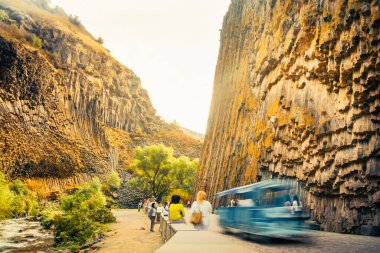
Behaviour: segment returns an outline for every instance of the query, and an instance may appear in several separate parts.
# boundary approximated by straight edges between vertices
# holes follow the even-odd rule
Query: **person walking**
[[[140,210],[142,207],[142,202],[141,200],[138,204],[138,212],[140,212]]]
[[[149,203],[148,199],[145,199],[143,205],[144,211],[146,215],[148,212],[148,203],[149,205],[148,201]]]
[[[171,202],[169,208],[169,219],[171,223],[185,223],[184,216],[185,218],[185,211],[183,206],[180,202],[180,196],[178,195],[173,195],[171,199]]]
[[[212,212],[212,206],[210,202],[206,200],[207,196],[205,192],[200,190],[197,194],[196,201],[194,201],[191,207],[190,213],[190,217],[191,217],[193,213],[199,213],[199,211],[202,215],[201,222],[200,224],[194,224],[194,228],[198,229],[199,230],[208,230],[209,224],[209,217]]]
[[[154,227],[155,221],[157,210],[157,205],[154,201],[152,204],[151,202],[151,206],[148,212],[148,216],[151,222],[150,231],[153,232],[154,232]]]

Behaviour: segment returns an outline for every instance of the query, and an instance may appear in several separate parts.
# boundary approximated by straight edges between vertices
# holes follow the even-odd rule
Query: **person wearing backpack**
[[[210,202],[206,200],[207,196],[205,192],[200,190],[197,194],[196,201],[194,201],[191,207],[190,214],[190,222],[195,226],[193,227],[199,230],[208,230],[209,222],[209,217],[212,212],[212,206]]]
[[[154,202],[152,202],[150,208],[148,212],[148,216],[151,222],[150,232],[154,232],[154,227],[155,221],[157,210],[157,204]]]

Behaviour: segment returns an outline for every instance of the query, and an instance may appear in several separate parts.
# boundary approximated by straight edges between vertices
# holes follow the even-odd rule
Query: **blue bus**
[[[244,233],[269,237],[274,238],[281,238],[304,237],[306,228],[305,221],[309,216],[305,211],[301,201],[292,200],[297,198],[299,194],[299,188],[297,182],[289,180],[271,179],[248,185],[234,188],[216,194],[219,203],[225,203],[217,208],[217,212],[219,215],[219,223],[225,230],[236,229]]]

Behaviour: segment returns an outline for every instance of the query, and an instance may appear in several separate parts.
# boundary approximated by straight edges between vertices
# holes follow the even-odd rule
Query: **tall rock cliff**
[[[142,88],[138,77],[130,70],[112,58],[108,51],[91,36],[75,18],[69,17],[59,9],[42,8],[37,5],[45,1],[11,0],[0,0],[0,167],[9,177],[28,179],[29,186],[46,193],[74,187],[95,175],[102,176],[119,167],[126,167],[130,159],[133,148],[139,145],[162,143],[174,147],[177,153],[197,158],[201,143],[181,132],[178,127],[166,123],[157,116],[146,91]]]
[[[225,17],[220,39],[221,43],[215,76],[214,88],[207,131],[201,156],[201,162],[197,182],[197,189],[206,189],[215,204],[214,194],[225,189],[273,177],[284,177],[295,178],[301,182],[306,190],[305,200],[323,229],[330,231],[369,234],[380,234],[380,128],[380,77],[379,36],[380,18],[379,1],[328,0],[233,0]]]

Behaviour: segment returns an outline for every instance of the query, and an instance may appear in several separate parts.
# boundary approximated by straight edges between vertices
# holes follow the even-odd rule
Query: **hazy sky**
[[[63,7],[68,14],[78,15],[85,27],[96,37],[101,36],[105,41],[104,46],[110,50],[112,55],[136,73],[141,79],[143,87],[148,90],[149,95],[158,114],[168,121],[176,120],[182,126],[204,133],[206,129],[208,115],[212,93],[213,80],[219,47],[219,36],[224,14],[227,12],[230,0],[79,0],[52,0],[53,3]]]

